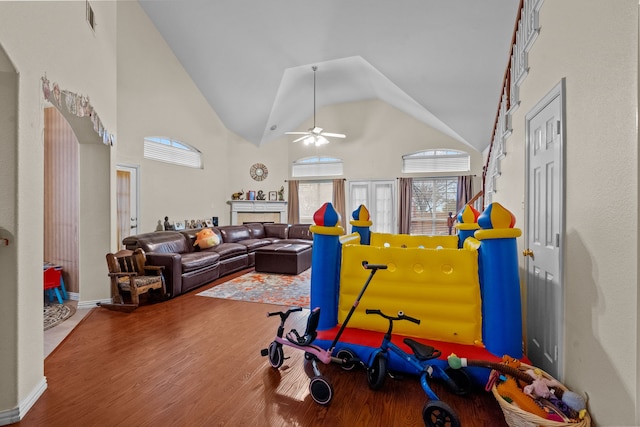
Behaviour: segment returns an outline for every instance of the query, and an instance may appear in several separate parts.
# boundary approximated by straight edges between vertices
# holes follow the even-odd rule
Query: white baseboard
[[[95,300],[83,301],[79,301],[77,307],[78,308],[93,308],[99,305],[97,304],[99,303],[103,303],[107,304],[112,302],[110,298],[106,298],[108,299]]]
[[[43,377],[40,382],[25,399],[21,402],[17,408],[4,411],[0,411],[0,426],[16,423],[20,421],[37,401],[47,388],[47,384],[46,377]]]

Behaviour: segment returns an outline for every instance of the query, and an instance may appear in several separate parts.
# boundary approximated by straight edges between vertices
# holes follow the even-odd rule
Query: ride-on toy
[[[429,386],[428,379],[433,378],[444,380],[450,391],[460,395],[468,393],[471,384],[471,380],[464,370],[443,369],[436,364],[430,364],[430,360],[436,359],[442,354],[439,350],[406,337],[403,341],[412,351],[412,355],[407,353],[391,341],[393,325],[393,321],[400,320],[407,320],[420,325],[420,320],[406,315],[400,311],[397,317],[388,316],[377,309],[365,309],[366,314],[377,314],[388,320],[389,326],[380,347],[370,355],[367,371],[367,380],[371,389],[378,390],[383,386],[388,370],[388,364],[391,353],[395,354],[411,367],[420,378],[421,385],[429,399],[423,408],[422,414],[424,423],[428,427],[436,426],[459,427],[460,423],[459,417],[451,407],[439,399]]]
[[[363,260],[362,264],[365,269],[371,270],[370,274],[328,350],[312,344],[317,335],[316,331],[320,316],[320,308],[316,307],[309,313],[305,333],[301,336],[294,328],[285,335],[284,332],[286,320],[291,313],[301,311],[302,307],[293,307],[284,312],[268,312],[267,317],[280,315],[280,323],[275,338],[266,349],[261,349],[261,356],[269,356],[269,361],[272,367],[277,369],[281,366],[285,358],[283,349],[284,345],[305,351],[304,369],[307,376],[311,379],[309,389],[313,400],[322,405],[328,404],[333,396],[333,388],[329,381],[321,375],[317,361],[327,364],[334,362],[338,363],[346,370],[350,370],[360,363],[355,353],[348,349],[342,349],[338,351],[335,357],[332,355],[339,340],[361,298],[378,269],[386,269],[387,265],[375,265]]]

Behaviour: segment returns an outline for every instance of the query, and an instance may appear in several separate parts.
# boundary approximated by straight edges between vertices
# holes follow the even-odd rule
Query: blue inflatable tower
[[[522,317],[519,272],[518,267],[516,238],[521,235],[521,229],[514,228],[515,218],[512,213],[498,203],[491,203],[478,218],[478,225],[482,228],[474,233],[474,237],[480,242],[479,255],[479,271],[481,284],[483,325],[482,329],[485,348],[498,357],[507,354],[512,357],[520,359],[522,355]]]
[[[310,230],[313,234],[312,267],[310,301],[311,308],[320,307],[320,318],[317,330],[327,330],[333,328],[337,323],[341,254],[341,244],[338,237],[344,234],[344,230],[340,225],[340,216],[334,208],[331,203],[325,203],[314,215],[314,225],[310,226]]]
[[[457,224],[455,224],[456,229],[458,229],[458,248],[462,248],[465,240],[469,237],[473,237],[476,230],[480,228],[477,222],[477,220],[480,214],[477,210],[470,205],[467,204],[457,215]]]
[[[363,245],[370,245],[370,234],[371,236],[370,228],[372,224],[369,212],[365,206],[362,203],[357,209],[353,211],[352,216],[353,219],[349,222],[352,226],[352,232],[360,234],[360,243]]]

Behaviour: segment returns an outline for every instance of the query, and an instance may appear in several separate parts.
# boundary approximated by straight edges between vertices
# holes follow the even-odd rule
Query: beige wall
[[[17,89],[15,97],[1,97],[2,110],[15,112],[8,117],[17,127],[17,134],[6,136],[3,131],[2,157],[6,154],[15,161],[6,170],[13,171],[15,179],[3,181],[4,202],[15,201],[15,206],[1,213],[2,225],[13,238],[9,247],[3,248],[3,256],[14,260],[3,272],[3,285],[13,288],[8,298],[0,298],[0,311],[7,322],[1,325],[2,356],[0,364],[0,409],[3,421],[15,419],[21,411],[27,410],[47,385],[43,373],[42,291],[43,181],[42,169],[43,163],[43,102],[41,77],[45,75],[70,91],[89,95],[94,106],[107,127],[116,131],[115,62],[115,2],[98,2],[93,6],[101,23],[94,34],[85,22],[85,2],[0,2],[0,43],[17,72]],[[81,219],[80,232],[103,240],[109,236],[108,209],[94,217]],[[100,251],[103,265],[104,250],[97,244],[85,253],[87,269],[99,273],[94,251]],[[104,189],[109,181],[97,180]],[[78,139],[83,142],[84,135],[78,135]],[[91,273],[85,270],[86,278]]]
[[[135,2],[93,2],[98,24],[94,35],[84,20],[84,1],[67,2],[0,2],[0,44],[10,60],[0,59],[2,94],[0,105],[3,117],[18,113],[17,123],[1,119],[0,159],[3,200],[16,200],[15,205],[0,205],[0,232],[14,236],[11,246],[0,249],[3,281],[18,284],[0,288],[0,421],[6,421],[30,405],[47,386],[43,374],[40,271],[42,230],[43,177],[33,171],[42,169],[43,102],[40,78],[45,74],[63,88],[90,96],[91,103],[117,138],[113,149],[92,143],[90,133],[80,131],[82,165],[88,178],[82,191],[96,193],[94,188],[109,188],[107,196],[82,205],[81,240],[102,243],[80,246],[88,266],[81,273],[81,282],[96,283],[82,288],[81,300],[90,301],[107,297],[108,287],[104,273],[104,253],[115,246],[115,164],[140,165],[141,197],[141,231],[151,231],[162,216],[178,219],[217,215],[223,225],[229,221],[227,201],[231,193],[241,189],[276,190],[288,179],[291,160],[317,153],[285,137],[257,148],[226,130]],[[566,382],[574,389],[590,393],[592,413],[601,425],[631,425],[639,423],[638,347],[637,203],[638,197],[637,153],[638,1],[618,0],[614,6],[594,0],[544,1],[540,18],[542,31],[529,56],[530,71],[521,89],[521,105],[513,115],[514,133],[509,139],[495,198],[514,212],[522,226],[523,216],[524,115],[564,76],[567,80],[567,211],[565,359]],[[347,140],[334,142],[316,152],[344,159],[346,179],[394,178],[400,175],[400,155],[426,148],[467,148],[377,100],[339,105],[319,111],[317,119],[327,130],[348,118]],[[204,170],[190,170],[142,160],[142,139],[146,134],[178,138],[203,150]],[[249,167],[258,161],[269,167],[269,178],[259,184],[249,178]],[[478,153],[472,153],[473,173],[480,175],[482,165]]]
[[[139,232],[153,231],[159,220],[168,215],[171,221],[221,216],[230,192],[229,171],[233,164],[228,153],[228,139],[233,136],[228,132],[150,21],[137,2],[119,3],[118,12],[118,125],[117,163],[139,166],[140,193]],[[194,146],[202,152],[204,169],[192,169],[143,159],[143,140],[145,136],[164,136],[179,140]]]
[[[293,144],[294,137],[286,136],[275,140],[260,147],[256,147],[247,141],[229,144],[229,155],[230,163],[235,166],[229,170],[229,181],[233,187],[228,190],[227,198],[233,192],[244,190],[262,190],[266,192],[277,190],[284,184],[286,197],[286,180],[290,178],[292,161],[306,157],[315,156],[335,157],[344,160],[344,175],[340,177],[350,180],[359,180],[394,179],[408,174],[402,174],[402,155],[432,148],[447,148],[468,151],[471,156],[471,174],[476,174],[475,192],[479,191],[483,163],[482,155],[468,146],[432,128],[379,100],[346,103],[324,108],[317,112],[316,123],[329,131],[341,130],[348,136],[344,139],[332,139],[332,143],[319,147],[306,146],[301,142]],[[265,180],[258,183],[250,178],[249,169],[256,161],[265,164],[269,170],[269,177]],[[296,130],[312,127],[313,118],[311,117]],[[228,221],[229,213],[227,208],[224,219]]]
[[[515,212],[520,227],[525,227],[523,205],[525,186],[524,168],[525,116],[562,78],[566,78],[566,235],[564,284],[565,288],[564,372],[567,385],[590,396],[590,407],[598,425],[630,426],[639,424],[638,341],[638,137],[636,125],[638,98],[638,1],[627,0],[613,3],[593,0],[544,1],[540,15],[541,31],[529,55],[529,73],[520,89],[521,104],[513,115],[513,133],[506,144],[508,154],[502,162],[502,174],[496,182],[497,192],[493,198]],[[522,251],[522,237],[518,243]]]

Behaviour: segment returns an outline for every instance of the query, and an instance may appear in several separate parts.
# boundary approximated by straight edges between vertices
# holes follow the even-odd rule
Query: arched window
[[[166,137],[144,137],[144,158],[184,166],[201,169],[203,166],[201,152],[188,144]]]
[[[429,173],[458,172],[470,172],[470,156],[467,152],[449,149],[436,149],[434,150],[426,150],[402,156],[403,164],[402,173]]]
[[[336,158],[314,156],[316,157],[308,157],[296,160],[292,165],[292,177],[300,178],[301,177],[319,177],[338,176],[343,174],[343,160]]]

